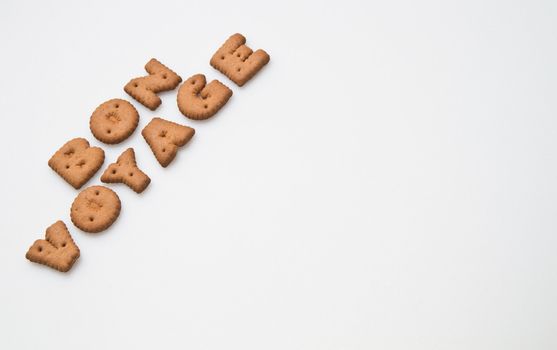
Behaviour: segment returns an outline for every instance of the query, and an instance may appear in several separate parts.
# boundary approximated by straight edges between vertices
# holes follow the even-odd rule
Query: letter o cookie
[[[71,220],[76,227],[86,232],[95,233],[100,232],[108,228],[115,222],[119,215],[121,210],[121,203],[117,194],[109,188],[102,186],[91,186],[79,193],[72,204],[70,214]]]
[[[90,121],[90,129],[94,136],[100,141],[109,144],[116,144],[121,142],[127,138],[133,133],[137,126],[139,121],[139,114],[133,105],[127,101],[120,99],[112,99],[103,103],[97,107],[91,116]]]

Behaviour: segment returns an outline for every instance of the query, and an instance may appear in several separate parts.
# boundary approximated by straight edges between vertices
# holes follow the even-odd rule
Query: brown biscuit
[[[239,86],[242,86],[256,74],[261,68],[269,62],[270,58],[268,54],[263,50],[259,49],[254,52],[245,45],[246,40],[243,35],[236,33],[227,39],[225,43],[221,46],[211,58],[210,63],[213,67],[225,75]]]
[[[198,74],[191,77],[182,84],[178,92],[177,101],[179,110],[188,118],[196,120],[202,120],[207,119],[217,113],[222,106],[224,106],[232,95],[232,90],[217,80],[213,80],[206,86],[206,77],[202,74]]]
[[[150,74],[146,76],[133,79],[125,85],[124,90],[131,96],[149,109],[154,110],[161,104],[161,99],[155,94],[164,91],[172,90],[177,87],[182,80],[176,73],[155,59],[153,57],[145,66],[145,70]]]
[[[121,209],[121,203],[117,194],[109,188],[102,186],[92,186],[81,191],[72,203],[70,215],[71,219],[75,226],[86,232],[94,233],[102,231],[111,226],[118,217]]]
[[[179,147],[184,146],[193,136],[196,131],[192,128],[175,123],[160,118],[154,117],[151,121],[142,131],[143,136],[150,147],[159,163],[164,167],[168,166],[175,157]]]
[[[103,103],[95,109],[90,119],[90,129],[94,136],[100,141],[109,144],[113,144],[120,143],[131,135],[137,127],[139,120],[139,114],[133,105],[127,101],[120,99],[112,99]]]
[[[45,239],[36,240],[26,253],[26,258],[30,261],[48,266],[62,272],[66,272],[70,270],[74,263],[80,257],[80,251],[71,236],[63,221],[58,221],[46,229]]]
[[[141,193],[149,184],[151,180],[146,174],[137,167],[133,148],[129,148],[119,156],[116,163],[110,164],[101,177],[101,181],[107,183],[124,183],[137,193]]]
[[[98,147],[90,147],[88,140],[81,138],[76,138],[69,141],[60,148],[48,161],[48,165],[70,184],[75,188],[78,189],[92,177],[102,165],[104,161],[104,151]]]

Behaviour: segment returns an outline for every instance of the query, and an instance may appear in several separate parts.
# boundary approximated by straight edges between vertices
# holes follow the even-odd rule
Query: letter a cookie
[[[125,85],[123,90],[139,102],[148,108],[154,110],[161,104],[161,100],[156,94],[159,92],[171,90],[177,87],[182,80],[180,76],[170,69],[155,59],[153,58],[145,65],[145,69],[150,75],[133,79]]]
[[[26,254],[26,258],[30,261],[48,266],[62,272],[66,272],[70,270],[74,263],[80,257],[80,251],[71,236],[65,224],[61,221],[58,221],[46,229],[45,239],[40,239],[35,241]]]
[[[192,128],[188,127],[159,118],[155,117],[151,121],[142,131],[143,136],[150,147],[159,163],[164,167],[168,166],[176,156],[178,148],[185,145],[193,136],[196,131]]]
[[[135,156],[134,148],[129,148],[119,156],[116,163],[110,164],[101,177],[101,181],[105,183],[123,183],[128,186],[137,193],[141,193],[149,184],[151,180],[146,174],[137,167]]]
[[[242,86],[249,80],[264,66],[269,62],[270,58],[268,54],[263,50],[259,49],[254,52],[250,48],[245,45],[247,39],[242,35],[237,33],[228,38],[212,57],[210,61],[211,66],[218,70],[225,75],[239,86]]]
[[[64,179],[76,189],[80,188],[94,175],[104,162],[104,151],[98,147],[90,147],[89,143],[86,139],[80,138],[76,138],[69,141],[60,148],[49,160],[48,165]]]
[[[191,119],[198,120],[208,119],[219,111],[227,102],[232,95],[232,90],[217,80],[212,81],[206,85],[206,77],[202,74],[198,74],[191,77],[183,83],[178,92],[177,101],[179,110],[187,117]]]

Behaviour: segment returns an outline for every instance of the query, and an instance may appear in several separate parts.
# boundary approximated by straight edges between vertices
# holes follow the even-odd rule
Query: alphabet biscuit
[[[176,156],[179,147],[183,146],[192,138],[196,131],[192,128],[175,123],[160,118],[154,117],[151,121],[142,131],[143,136],[150,147],[159,163],[164,167],[168,166]]]
[[[62,272],[66,272],[70,270],[73,265],[80,255],[80,251],[71,236],[63,221],[58,221],[46,229],[45,239],[36,240],[26,253],[26,258],[30,261],[48,266]]]
[[[178,92],[177,99],[178,107],[182,114],[191,119],[198,120],[208,119],[219,111],[227,102],[232,95],[232,90],[217,80],[212,81],[206,85],[206,77],[202,74],[198,74],[191,77],[182,84]]]
[[[211,66],[218,70],[225,75],[239,86],[243,86],[248,81],[269,62],[270,58],[268,54],[263,50],[259,49],[254,52],[250,48],[245,45],[246,39],[243,35],[236,33],[228,38],[224,44],[220,47],[212,57],[210,61]]]
[[[83,138],[76,138],[69,141],[60,148],[48,161],[48,165],[65,180],[76,189],[81,188],[97,171],[102,165],[104,161],[104,151],[98,147],[90,147],[88,141]]]
[[[74,225],[83,231],[93,233],[101,232],[109,227],[115,222],[119,215],[121,210],[121,203],[117,194],[109,188],[102,186],[91,186],[81,191],[72,203],[70,214],[70,218]]]
[[[116,163],[110,164],[101,177],[101,181],[105,183],[123,183],[129,187],[137,193],[141,193],[149,184],[151,180],[146,174],[137,167],[135,155],[133,148],[129,148],[119,156]]]
[[[125,85],[123,90],[139,102],[148,108],[154,110],[161,104],[161,100],[156,94],[159,92],[171,90],[177,87],[182,80],[180,76],[170,69],[155,59],[153,58],[145,65],[145,69],[150,75],[133,79]]]
[[[122,142],[132,134],[138,125],[139,119],[139,114],[133,105],[127,101],[120,99],[112,99],[103,103],[97,107],[91,116],[90,121],[90,129],[94,136],[100,141],[109,144],[116,144]]]

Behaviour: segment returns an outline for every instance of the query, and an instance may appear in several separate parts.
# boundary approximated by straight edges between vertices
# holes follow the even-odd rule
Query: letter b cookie
[[[104,151],[98,147],[90,147],[89,143],[86,139],[80,138],[76,138],[69,141],[60,148],[49,160],[48,165],[70,184],[76,189],[81,188],[97,171],[102,165],[104,161]]]

